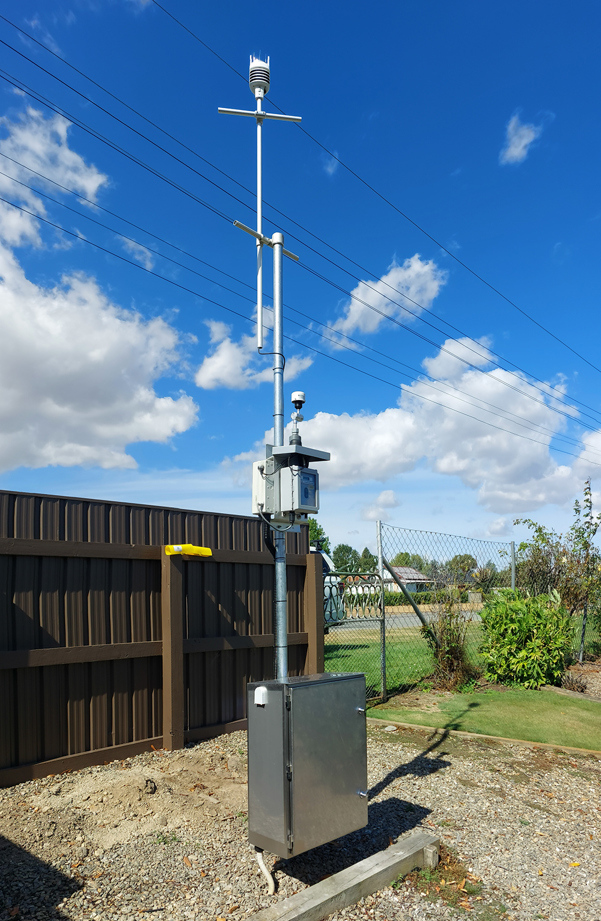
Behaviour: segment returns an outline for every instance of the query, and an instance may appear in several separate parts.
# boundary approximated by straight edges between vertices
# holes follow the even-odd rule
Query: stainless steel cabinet
[[[253,844],[285,858],[298,854],[367,825],[367,765],[365,709],[365,679],[363,674],[324,674],[248,684],[248,745],[249,840]]]

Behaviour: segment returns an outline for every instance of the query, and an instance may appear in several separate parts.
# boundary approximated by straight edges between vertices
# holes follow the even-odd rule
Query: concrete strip
[[[449,736],[470,740],[509,743],[529,748],[592,755],[601,757],[601,751],[564,746],[552,743],[546,743],[494,736],[457,730],[452,730],[441,727],[434,727],[402,722],[393,719],[375,718],[367,718],[367,723],[370,728],[383,728],[382,724],[389,725],[404,729],[434,733],[443,733]]]
[[[250,921],[321,921],[332,913],[357,902],[362,898],[387,886],[400,876],[407,874],[416,868],[436,865],[440,839],[421,830],[416,830],[388,848],[298,893],[251,916]]]

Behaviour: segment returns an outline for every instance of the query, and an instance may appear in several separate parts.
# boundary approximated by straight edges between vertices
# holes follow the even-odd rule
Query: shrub
[[[574,623],[563,605],[557,592],[533,597],[525,597],[518,591],[504,590],[489,600],[481,613],[484,636],[481,652],[488,679],[506,683],[518,683],[527,688],[537,688],[544,684],[559,684],[574,642]]]
[[[448,595],[445,604],[439,604],[435,617],[428,626],[420,628],[436,661],[435,674],[442,687],[451,690],[464,683],[476,673],[468,661],[466,646],[467,622],[457,604],[456,599]]]

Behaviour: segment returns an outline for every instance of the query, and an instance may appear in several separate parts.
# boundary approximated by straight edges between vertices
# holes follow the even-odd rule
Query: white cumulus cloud
[[[361,517],[365,520],[369,521],[386,520],[391,517],[391,510],[398,507],[401,504],[394,491],[390,489],[381,492],[374,503],[364,506],[361,511]]]
[[[526,159],[531,145],[542,135],[543,126],[521,122],[519,115],[515,114],[510,119],[506,128],[506,137],[505,144],[499,155],[499,161],[502,165],[519,163]]]
[[[360,282],[352,291],[352,298],[344,308],[344,314],[332,325],[332,329],[347,335],[357,330],[363,333],[375,333],[385,319],[384,314],[393,316],[404,323],[411,322],[413,318],[408,311],[416,315],[429,309],[447,278],[447,271],[440,269],[433,260],[422,260],[418,253],[404,261],[402,265],[393,262],[386,274],[376,281]],[[403,294],[421,306],[419,307],[405,299]]]
[[[178,334],[160,317],[146,322],[139,314],[124,310],[109,301],[93,279],[80,274],[64,277],[58,287],[45,288],[29,282],[11,252],[0,246],[0,384],[0,470],[23,466],[95,464],[104,467],[134,467],[135,459],[125,451],[127,444],[143,441],[164,442],[189,428],[196,419],[197,407],[190,396],[158,397],[152,384],[177,361]]]
[[[271,361],[266,368],[264,357],[258,355],[256,348],[256,338],[252,335],[244,335],[237,342],[231,338],[231,327],[220,321],[208,320],[206,324],[210,331],[210,340],[213,348],[203,360],[195,376],[197,386],[209,390],[220,388],[243,390],[251,388],[273,379],[273,373]],[[312,364],[312,357],[292,356],[286,360],[284,376],[286,380],[292,380]]]
[[[122,239],[122,245],[126,251],[147,270],[151,271],[154,267],[154,260],[150,251],[144,246],[132,240]]]
[[[562,432],[566,422],[552,410],[565,388],[548,384],[543,396],[524,375],[488,366],[487,341],[447,340],[438,355],[424,361],[424,367],[439,378],[437,393],[423,379],[404,387],[398,405],[373,413],[320,413],[302,424],[303,443],[331,452],[331,461],[320,468],[322,488],[334,490],[368,481],[386,483],[424,463],[434,472],[459,478],[463,484],[476,492],[480,504],[499,515],[518,513],[552,503],[563,504],[577,492],[583,478],[596,470],[584,459],[578,459],[570,466],[557,463],[550,450],[552,434]],[[390,491],[385,489],[373,506],[364,507],[363,516],[371,519],[388,515],[385,499]],[[601,453],[601,432],[587,434],[582,446]],[[454,356],[469,354],[471,362],[482,370],[466,368]],[[258,456],[259,445],[235,460]],[[529,432],[519,425],[525,420],[538,428]],[[467,341],[478,353],[466,352]]]
[[[126,449],[129,444],[142,441],[164,442],[194,424],[198,409],[188,395],[159,396],[154,389],[155,382],[178,362],[178,333],[160,317],[146,321],[140,314],[122,308],[107,297],[93,278],[76,272],[63,276],[59,284],[46,286],[29,281],[11,249],[17,245],[42,245],[35,219],[5,205],[0,214],[0,470],[51,465],[98,465],[102,467],[136,467],[136,462]],[[47,119],[30,108],[15,121],[0,119],[0,127],[7,134],[0,142],[0,149],[93,200],[108,178],[71,149],[68,142],[69,123],[58,115]],[[46,213],[39,197],[2,176],[0,187],[38,214]],[[27,172],[1,159],[15,178],[23,178]]]

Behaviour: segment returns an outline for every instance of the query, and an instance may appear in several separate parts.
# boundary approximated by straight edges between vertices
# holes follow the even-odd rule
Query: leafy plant
[[[314,518],[309,517],[309,539],[311,544],[315,544],[319,541],[321,549],[327,554],[329,555],[331,551],[330,541],[322,525]]]
[[[481,652],[487,679],[504,683],[515,682],[527,688],[537,688],[544,684],[559,684],[573,645],[574,633],[574,622],[563,605],[557,590],[548,595],[524,596],[518,591],[504,590],[487,602],[481,613],[484,636]]]
[[[601,553],[593,542],[601,523],[601,513],[593,514],[591,481],[586,480],[582,503],[576,499],[574,506],[574,520],[566,535],[558,534],[529,519],[518,519],[513,523],[526,525],[532,532],[531,540],[520,543],[518,550],[517,573],[519,585],[532,594],[549,593],[556,589],[569,613],[574,613],[588,604],[594,612],[601,611]]]
[[[468,660],[466,645],[467,622],[456,602],[454,595],[450,592],[445,602],[439,605],[435,617],[428,626],[421,627],[421,631],[427,642],[436,662],[436,677],[443,686],[450,690],[464,683],[474,675],[474,669]]]

